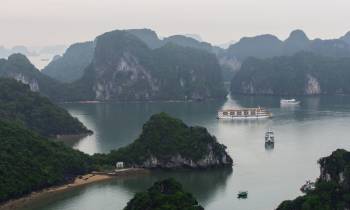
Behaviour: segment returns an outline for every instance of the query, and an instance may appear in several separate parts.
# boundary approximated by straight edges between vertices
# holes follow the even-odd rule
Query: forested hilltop
[[[78,119],[74,118],[64,109],[50,102],[48,98],[40,96],[39,93],[31,91],[28,85],[25,85],[12,79],[0,78],[0,117],[2,120],[13,121],[18,123],[40,134],[45,136],[68,135],[88,134],[91,133]]]
[[[65,94],[64,88],[59,82],[41,73],[27,58],[27,57],[21,54],[13,54],[8,57],[8,59],[0,59],[0,77],[8,78],[12,78],[25,84],[28,84],[31,90],[35,92],[40,92],[40,94],[50,98],[50,99],[55,101],[62,100],[61,96]]]
[[[308,95],[331,94],[350,94],[350,58],[338,58],[322,56],[311,53],[303,52],[290,56],[286,56],[264,59],[249,58],[243,64],[241,69],[231,81],[231,92],[235,94],[244,94],[287,95]]]
[[[89,156],[78,151],[69,148],[61,144],[54,142],[42,137],[31,131],[26,129],[15,123],[11,123],[0,120],[0,203],[7,200],[25,195],[31,192],[55,185],[64,183],[72,179],[77,175],[84,174],[92,170],[92,162]]]
[[[204,210],[204,208],[198,204],[198,201],[194,198],[192,194],[185,192],[180,184],[173,179],[167,179],[154,183],[154,185],[144,192],[137,193],[128,203],[124,210],[156,210],[154,209],[165,210],[167,209],[172,210]]]
[[[227,154],[225,146],[217,142],[216,138],[208,133],[206,129],[202,127],[192,127],[188,126],[178,119],[173,118],[165,113],[154,114],[144,125],[142,132],[138,139],[126,147],[115,150],[106,155],[96,154],[95,159],[98,165],[113,165],[114,162],[123,161],[127,166],[147,168],[200,168],[223,167],[231,167],[233,163],[232,158]]]
[[[284,201],[276,210],[343,210],[350,208],[350,152],[343,150],[339,149],[332,153],[329,157],[321,158],[319,162],[321,169],[321,174],[319,178],[316,183],[316,188],[306,193],[306,195],[298,197],[294,200],[290,201]]]

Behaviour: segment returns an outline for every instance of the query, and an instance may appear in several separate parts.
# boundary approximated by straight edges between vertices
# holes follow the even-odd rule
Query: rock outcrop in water
[[[302,52],[304,53],[298,53],[292,56],[277,57],[265,60],[253,58],[248,59],[243,64],[241,69],[232,80],[231,85],[231,92],[235,94],[243,94],[254,95],[258,94],[271,95],[315,95],[326,94],[330,95],[337,94],[350,94],[350,86],[348,82],[350,79],[350,74],[349,70],[350,66],[350,59],[346,58],[336,58],[321,56],[310,53]]]
[[[306,209],[313,210],[320,210],[333,209],[346,210],[350,209],[350,152],[343,150],[339,149],[334,152],[328,157],[322,158],[319,161],[321,174],[315,185],[315,189],[311,190],[304,195],[299,197],[294,200],[290,201],[284,201],[276,210],[302,210]]]
[[[112,165],[119,161],[123,161],[129,166],[145,168],[163,168],[167,169],[176,168],[200,168],[223,167],[231,167],[233,162],[231,157],[226,152],[226,147],[218,142],[214,136],[210,135],[206,129],[202,127],[189,127],[179,120],[171,117],[164,113],[152,115],[149,121],[144,124],[141,135],[131,144],[125,147],[112,152],[107,155],[97,155],[96,159],[100,161],[99,165],[107,164]]]
[[[184,191],[180,183],[177,182],[173,179],[167,179],[154,183],[154,185],[145,192],[137,193],[128,203],[124,210],[153,210],[157,209],[162,210],[168,209],[175,210],[204,210],[204,208],[198,204],[196,200],[191,194]]]

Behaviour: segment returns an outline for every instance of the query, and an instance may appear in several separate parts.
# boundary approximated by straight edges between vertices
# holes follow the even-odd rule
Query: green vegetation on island
[[[157,182],[150,188],[145,192],[141,192],[136,194],[128,203],[124,210],[204,210],[204,208],[198,204],[195,198],[191,194],[184,191],[181,185],[173,179],[168,179],[161,181]]]
[[[0,78],[12,78],[25,84],[28,84],[31,90],[35,92],[40,92],[40,94],[49,98],[54,101],[59,101],[64,100],[60,97],[65,94],[64,87],[57,81],[47,76],[42,73],[29,61],[27,57],[21,54],[14,54],[5,59],[0,59]]]
[[[53,78],[67,83],[54,86],[58,94],[46,94],[45,90],[39,90],[56,101],[84,101],[88,100],[111,101],[138,101],[161,100],[202,100],[224,98],[227,93],[223,83],[221,67],[215,54],[211,52],[211,45],[185,36],[173,36],[163,40],[159,39],[154,31],[143,29],[136,29],[132,30],[117,30],[105,33],[97,37],[94,42],[81,43],[72,45],[61,58],[54,60],[42,71]]]
[[[320,158],[319,162],[321,169],[321,174],[315,185],[315,189],[308,191],[305,196],[301,196],[291,201],[285,201],[278,206],[277,210],[342,210],[350,208],[350,152],[344,150],[338,149],[329,156],[330,157]]]
[[[56,185],[65,184],[80,175],[89,173],[93,170],[98,171],[109,171],[115,168],[115,164],[120,161],[124,161],[126,167],[154,168],[177,168],[181,167],[194,168],[225,167],[232,167],[232,160],[225,150],[225,146],[217,142],[215,138],[209,134],[205,128],[195,127],[189,127],[179,120],[171,117],[164,113],[160,113],[152,116],[150,120],[145,123],[143,131],[139,138],[135,142],[124,148],[119,149],[108,154],[96,154],[91,156],[67,147],[61,143],[51,141],[24,127],[20,123],[5,121],[0,121],[0,202],[4,202],[10,199],[21,197],[32,192]],[[19,84],[13,81],[8,80],[10,84]]]
[[[78,119],[74,118],[64,109],[52,103],[45,97],[40,96],[39,93],[32,92],[28,86],[11,79],[0,78],[0,118],[3,120],[14,121],[44,136],[69,135],[74,135],[87,134],[91,133]]]
[[[327,57],[305,52],[301,52],[291,56],[286,56],[264,59],[248,58],[243,64],[241,69],[234,77],[231,82],[231,92],[241,94],[251,94],[280,95],[313,95],[326,94],[330,95],[337,94],[350,94],[350,83],[348,82],[350,79],[350,58],[339,58]]]
[[[168,44],[156,49],[150,49],[147,45],[134,35],[125,31],[117,31],[119,30],[106,33],[96,38],[94,55],[92,63],[85,70],[85,72],[81,79],[71,84],[65,85],[66,89],[62,97],[66,97],[67,101],[95,100],[108,101],[137,101],[160,100],[204,100],[216,98],[224,98],[226,94],[221,75],[221,68],[214,54],[209,53],[205,51],[187,47],[183,47],[173,44]]]
[[[0,203],[11,199],[20,197],[34,191],[55,185],[62,184],[74,178],[78,175],[84,174],[92,170],[91,160],[89,156],[73,149],[67,147],[62,144],[54,142],[42,137],[31,131],[24,128],[17,124],[0,121]]]
[[[207,129],[200,127],[189,127],[180,120],[171,117],[163,112],[152,116],[144,125],[141,135],[131,144],[123,148],[115,150],[108,154],[100,154],[94,155],[98,165],[112,165],[119,161],[123,161],[126,165],[131,166],[147,168],[199,168],[222,167],[232,167],[232,159],[226,152],[226,147],[217,142],[216,138],[208,133]]]
[[[283,41],[277,38],[276,36],[268,34],[260,35],[252,37],[244,37],[237,42],[231,45],[221,56],[233,58],[233,57],[243,62],[248,58],[253,57],[257,58],[262,59],[270,58],[278,56],[289,56],[302,51],[313,53],[320,55],[332,57],[350,57],[350,42],[346,42],[349,40],[347,35],[338,39],[324,40],[320,39],[310,40],[305,33],[301,30],[293,30],[287,39]]]

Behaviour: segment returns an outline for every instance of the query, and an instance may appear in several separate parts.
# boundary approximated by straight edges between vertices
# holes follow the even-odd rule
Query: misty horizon
[[[306,30],[297,28],[299,29],[294,29],[290,31],[286,37],[282,38],[273,33],[269,33],[257,34],[249,36],[243,36],[235,40],[227,40],[226,42],[214,43],[208,41],[204,39],[201,35],[202,34],[187,33],[183,33],[171,34],[167,36],[163,36],[156,31],[150,28],[126,28],[124,29],[116,29],[108,31],[103,32],[97,35],[93,38],[88,40],[76,40],[75,42],[69,43],[54,43],[46,45],[29,45],[19,44],[9,45],[1,44],[0,42],[0,48],[3,47],[9,49],[15,48],[18,47],[26,47],[30,50],[34,50],[34,51],[49,47],[66,48],[75,43],[80,43],[89,41],[93,41],[98,36],[111,31],[120,30],[145,29],[149,29],[155,31],[157,34],[159,39],[162,40],[167,37],[173,36],[176,35],[181,35],[198,40],[198,41],[205,42],[212,44],[214,46],[220,46],[230,44],[234,44],[238,42],[243,38],[248,38],[266,35],[272,35],[278,38],[279,40],[284,41],[288,38],[293,31],[301,30],[305,33],[307,37],[311,40],[319,39],[326,40],[338,39],[347,34],[350,33],[350,30],[345,32],[346,33],[341,34],[337,37],[310,37]]]
[[[0,23],[2,27],[0,46],[12,47],[17,45],[34,46],[42,46],[62,44],[67,45],[77,42],[92,40],[97,36],[105,32],[117,29],[149,28],[157,32],[160,37],[165,37],[176,34],[199,34],[203,40],[216,45],[225,43],[232,40],[237,41],[243,37],[249,37],[264,34],[273,34],[282,40],[286,39],[292,30],[299,29],[305,31],[309,38],[333,39],[345,35],[350,29],[350,24],[343,21],[350,18],[348,11],[350,2],[343,0],[337,0],[330,2],[322,2],[315,0],[305,2],[300,0],[290,1],[267,0],[263,2],[246,1],[238,0],[234,1],[224,0],[213,2],[195,0],[189,1],[164,2],[160,0],[146,1],[131,0],[127,1],[118,1],[107,0],[97,1],[93,0],[87,1],[78,0],[74,1],[62,0],[38,0],[27,2],[16,0],[2,0],[2,6],[0,10]]]

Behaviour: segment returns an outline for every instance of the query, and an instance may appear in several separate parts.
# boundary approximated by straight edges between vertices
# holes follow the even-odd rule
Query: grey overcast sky
[[[68,44],[79,41],[91,40],[96,36],[104,32],[115,29],[140,28],[150,28],[158,32],[162,36],[190,33],[198,34],[205,40],[212,43],[222,43],[232,40],[238,40],[243,36],[249,36],[268,33],[274,34],[284,40],[293,29],[303,29],[309,37],[334,38],[341,36],[350,30],[350,0],[72,0],[0,0],[0,45],[11,46],[21,44],[31,46],[38,46],[56,44]]]

